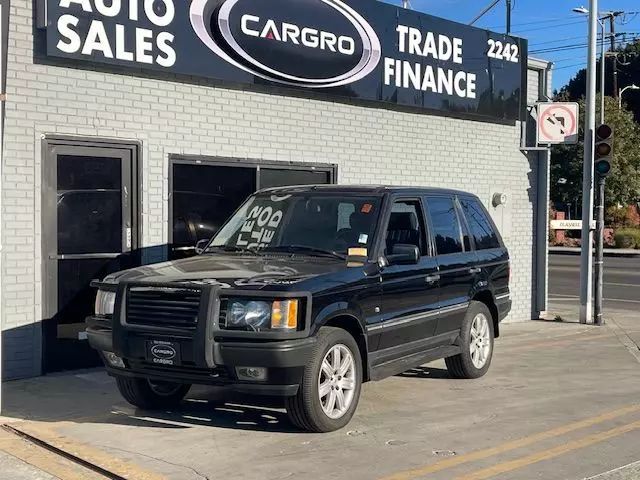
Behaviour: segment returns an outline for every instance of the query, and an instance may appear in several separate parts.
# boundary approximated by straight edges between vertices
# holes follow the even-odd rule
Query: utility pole
[[[593,216],[593,191],[595,111],[596,97],[595,93],[596,83],[596,46],[598,19],[598,0],[590,0],[588,30],[588,49],[586,103],[586,109],[584,133],[583,181],[582,204],[581,264],[580,275],[580,323],[586,324],[588,319],[592,318],[592,301],[593,285],[592,281],[593,275],[592,269],[593,265],[592,250],[593,232],[590,227]]]
[[[605,45],[606,33],[605,24],[603,20],[598,20],[600,24],[601,28],[601,50],[600,69],[601,67],[600,76],[600,85],[601,103],[600,122],[601,124],[605,123],[605,84],[606,56]]]
[[[506,34],[509,35],[511,34],[511,16],[512,4],[512,0],[506,0]]]
[[[613,87],[613,97],[618,99],[618,76],[617,63],[616,46],[615,23],[615,18],[622,12],[612,12],[609,16],[610,32],[611,50],[613,61],[613,79],[612,83]]]

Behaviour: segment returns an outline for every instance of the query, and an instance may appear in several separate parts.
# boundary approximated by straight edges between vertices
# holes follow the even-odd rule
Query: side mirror
[[[195,246],[195,253],[198,255],[202,254],[206,248],[209,243],[211,239],[200,239],[202,240],[198,240]]]
[[[397,244],[393,246],[391,254],[387,255],[387,260],[390,265],[411,264],[418,264],[420,257],[420,252],[417,246],[409,244]]]

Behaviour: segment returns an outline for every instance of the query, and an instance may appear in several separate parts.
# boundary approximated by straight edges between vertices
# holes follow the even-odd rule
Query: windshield
[[[340,196],[309,192],[283,195],[265,193],[251,196],[217,234],[206,251],[218,248],[233,250],[302,252],[312,254],[331,253],[345,255],[351,247],[369,248],[372,244],[374,231],[379,214],[380,197],[367,196]]]

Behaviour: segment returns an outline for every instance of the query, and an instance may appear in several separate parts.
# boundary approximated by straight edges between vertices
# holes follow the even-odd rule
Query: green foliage
[[[618,66],[618,85],[620,89],[628,85],[635,84],[640,85],[640,40],[636,40],[617,50]],[[577,101],[585,97],[586,91],[586,69],[581,69],[576,74],[556,95],[557,101]],[[623,99],[629,110],[634,114],[636,122],[640,122],[640,91],[627,91]],[[605,92],[605,96],[613,96],[613,58],[609,51],[606,63]],[[598,67],[597,77],[599,80],[599,64]]]
[[[614,244],[616,248],[640,248],[640,229],[626,228],[628,229],[620,229],[615,232],[614,239]]]
[[[624,108],[619,110],[617,101],[610,97],[605,97],[605,121],[612,126],[614,130],[613,159],[611,173],[607,178],[606,187],[606,205],[610,206],[615,205],[625,206],[640,200],[640,125],[635,122],[632,113]],[[582,195],[583,132],[585,106],[584,100],[580,100],[579,143],[575,145],[562,145],[552,148],[551,165],[551,198],[553,202],[580,204]],[[600,118],[600,103],[598,99],[596,118]],[[560,179],[567,179],[565,184],[558,183]],[[610,222],[614,219],[610,217],[606,220]]]

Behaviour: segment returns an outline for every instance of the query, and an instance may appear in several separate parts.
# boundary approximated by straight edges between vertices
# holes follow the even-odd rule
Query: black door
[[[386,237],[386,254],[390,254],[395,243],[416,245],[421,253],[420,261],[414,265],[396,265],[383,268],[382,276],[382,314],[383,324],[379,350],[389,349],[389,353],[385,357],[385,361],[407,354],[406,348],[410,347],[409,343],[413,343],[419,351],[425,348],[419,341],[431,338],[436,331],[438,312],[437,308],[438,298],[438,269],[435,257],[431,255],[430,248],[428,244],[423,211],[421,203],[418,199],[399,199],[394,202],[388,222]]]
[[[95,292],[90,286],[90,281],[129,266],[130,256],[122,254],[131,250],[136,241],[136,225],[134,216],[133,175],[134,149],[59,145],[49,145],[47,149],[43,210],[45,270],[44,370],[48,372],[99,365],[97,354],[90,348],[86,339],[84,319],[94,310]]]
[[[459,330],[468,305],[470,293],[475,282],[476,270],[476,255],[471,247],[468,234],[463,228],[463,224],[460,220],[454,196],[430,196],[426,198],[432,233],[436,249],[440,280],[439,300],[440,312],[436,334],[443,334]]]

